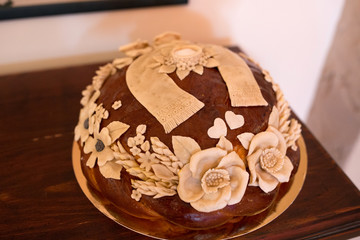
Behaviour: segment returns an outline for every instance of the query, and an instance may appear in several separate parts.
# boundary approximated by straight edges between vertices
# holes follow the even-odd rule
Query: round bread
[[[172,49],[172,55],[175,60],[174,50],[182,46],[182,50],[189,48],[190,54],[199,49],[205,51],[208,45],[200,45],[182,41],[177,34],[165,34],[156,38],[153,45],[143,42],[137,42],[121,48],[127,55],[100,69],[97,73],[92,84],[83,92],[83,110],[74,136],[81,149],[81,164],[83,172],[92,187],[119,210],[138,218],[153,220],[162,219],[187,229],[207,229],[219,226],[233,220],[256,215],[270,208],[278,197],[280,186],[290,181],[297,169],[299,158],[296,141],[300,134],[300,126],[295,119],[290,119],[290,111],[278,86],[274,84],[267,72],[262,69],[252,60],[243,54],[235,54],[251,73],[266,104],[261,103],[257,106],[234,106],[234,96],[229,94],[232,87],[220,60],[215,66],[203,67],[200,75],[192,66],[185,76],[175,70],[163,73],[171,79],[176,86],[199,101],[204,105],[169,130],[154,113],[152,103],[158,101],[156,97],[150,101],[142,97],[142,92],[135,91],[130,79],[137,77],[129,76],[135,71],[148,71],[137,68],[136,64],[140,65],[164,49]],[[231,188],[231,194],[241,197],[222,197],[222,200],[211,200],[198,203],[188,200],[187,185],[183,191],[182,180],[187,169],[194,169],[193,164],[199,156],[199,152],[217,152],[235,156],[236,171],[243,171],[243,178],[234,175],[232,165],[227,168],[220,164],[220,159],[214,164],[202,172],[202,179],[197,180],[203,189],[195,194],[215,196],[213,192]],[[262,154],[255,166],[262,170],[257,170],[249,161],[257,151],[260,155],[259,146],[265,145],[259,139],[266,134],[279,137],[286,144],[285,153],[282,157],[269,157],[283,163],[267,162],[266,153]],[[226,124],[226,135],[216,136],[209,130],[216,127],[215,118]],[[205,180],[206,171],[212,176],[223,175],[215,187]],[[162,93],[152,89],[152,82],[138,84],[144,92]],[[257,171],[263,171],[271,177],[269,185],[264,183]],[[234,193],[238,191],[235,179],[239,179],[244,187],[242,194]],[[282,166],[288,164],[287,159],[291,162],[291,169],[280,174]],[[162,65],[172,65],[161,62],[151,70],[157,74]],[[153,161],[143,165],[146,154],[153,156]],[[271,143],[262,150],[273,149],[275,145]],[[184,151],[190,156],[184,160]],[[209,206],[203,206],[204,202],[209,202]],[[190,178],[194,178],[196,168]],[[106,135],[108,143],[102,138]],[[231,146],[225,152],[225,146]],[[107,155],[98,155],[106,151]],[[168,151],[163,156],[159,153]],[[216,52],[214,59],[220,54]],[[159,151],[159,146],[165,146]],[[223,181],[228,182],[222,186]]]

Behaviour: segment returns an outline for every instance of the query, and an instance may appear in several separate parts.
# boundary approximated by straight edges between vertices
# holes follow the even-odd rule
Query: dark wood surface
[[[90,65],[4,76],[0,76],[0,227],[0,239],[145,239],[147,238],[124,228],[111,221],[95,208],[82,192],[75,178],[72,167],[71,157],[73,138],[73,130],[77,122],[80,105],[81,92],[90,81],[99,64]],[[303,126],[303,134],[308,150],[308,173],[303,189],[293,204],[278,218],[266,226],[243,237],[245,239],[345,239],[360,235],[360,193],[356,188],[305,126]]]

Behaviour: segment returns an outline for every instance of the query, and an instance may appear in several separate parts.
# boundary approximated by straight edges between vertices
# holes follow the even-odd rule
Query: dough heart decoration
[[[225,119],[228,125],[231,130],[239,128],[243,126],[244,124],[244,117],[241,115],[237,115],[233,112],[231,111],[227,111],[225,114]]]
[[[220,118],[216,118],[214,121],[214,125],[208,129],[208,136],[211,138],[218,139],[222,136],[226,136],[227,134],[227,127],[224,121]]]

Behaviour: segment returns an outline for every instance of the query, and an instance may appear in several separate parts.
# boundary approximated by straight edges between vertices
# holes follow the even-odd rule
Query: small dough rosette
[[[290,160],[286,155],[286,148],[287,150],[286,142],[283,136],[276,128],[269,126],[265,132],[260,132],[253,137],[250,143],[247,158],[248,167],[250,172],[250,177],[249,186],[258,186],[266,193],[270,192],[276,188],[279,183],[285,182],[289,181],[293,166]]]
[[[184,166],[179,173],[179,183],[177,189],[180,198],[184,201],[190,203],[192,207],[201,212],[210,212],[221,209],[228,205],[232,205],[240,202],[245,192],[249,178],[249,174],[246,172],[244,162],[234,150],[230,152],[218,147],[215,147],[199,151],[192,155],[189,163]]]

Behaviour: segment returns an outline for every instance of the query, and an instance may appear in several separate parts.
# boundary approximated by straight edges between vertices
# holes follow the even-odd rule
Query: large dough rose
[[[228,205],[236,204],[241,200],[245,192],[248,183],[249,175],[245,170],[245,166],[242,160],[234,150],[230,152],[218,147],[214,147],[197,152],[190,157],[190,162],[183,167],[179,173],[179,182],[177,190],[180,198],[184,201],[190,203],[192,207],[201,212],[209,212],[221,209]]]
[[[266,193],[275,189],[279,182],[288,182],[293,168],[292,163],[286,155],[286,143],[283,136],[276,128],[269,126],[265,132],[261,132],[254,136],[251,141],[249,147],[249,151],[247,157],[248,165],[250,172],[250,179],[249,186],[258,186]]]

